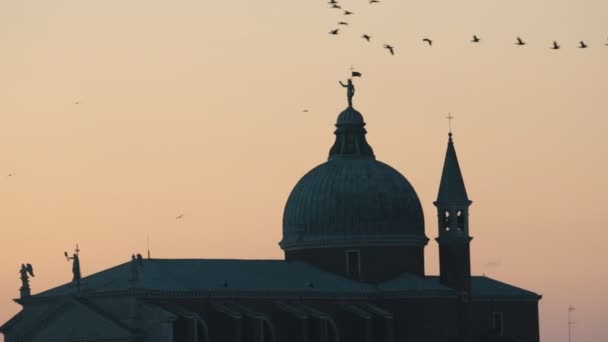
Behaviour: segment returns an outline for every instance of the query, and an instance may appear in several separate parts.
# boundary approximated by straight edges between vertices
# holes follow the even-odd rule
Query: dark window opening
[[[465,216],[463,211],[458,211],[457,214],[457,229],[460,230],[464,230],[465,228]]]
[[[443,224],[445,231],[450,231],[450,217],[451,215],[449,211],[447,210],[444,211]]]
[[[504,325],[503,322],[503,313],[501,312],[493,312],[492,315],[492,327],[495,334],[499,336],[503,336]]]
[[[356,279],[359,277],[360,271],[360,251],[358,250],[348,250],[350,251],[346,251],[346,269],[347,275],[351,277]]]

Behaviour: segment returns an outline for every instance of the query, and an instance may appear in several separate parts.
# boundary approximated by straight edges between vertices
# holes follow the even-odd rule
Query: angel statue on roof
[[[34,275],[33,268],[31,264],[27,263],[28,264],[23,264],[21,265],[20,274],[20,278],[22,282],[22,287],[21,285],[20,292],[21,298],[30,296],[31,293],[29,283],[29,276],[34,277]]]

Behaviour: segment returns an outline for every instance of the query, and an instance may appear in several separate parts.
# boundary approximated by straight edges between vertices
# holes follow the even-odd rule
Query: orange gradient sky
[[[198,1],[122,0],[0,0],[0,322],[18,312],[19,266],[26,261],[33,264],[36,276],[30,283],[34,293],[71,280],[71,267],[62,254],[80,244],[83,276],[129,260],[131,253],[145,252],[148,235],[153,258],[283,258],[280,248],[282,212],[291,188],[309,169],[326,160],[337,115],[346,106],[345,91],[337,82],[347,78],[351,64],[364,74],[356,83],[355,107],[366,117],[369,141],[378,159],[400,170],[414,186],[424,207],[427,237],[436,237],[435,200],[447,141],[447,113],[452,112],[455,144],[471,200],[472,266],[474,274],[483,274],[543,294],[540,304],[542,341],[567,342],[567,306],[575,305],[573,342],[608,341],[605,325],[608,309],[606,194],[608,190],[607,138],[608,124],[608,2],[604,0],[413,0],[385,0],[371,7],[366,0],[342,0],[342,5],[356,14],[346,18],[321,0]],[[438,274],[438,251],[433,239],[426,248],[426,273]],[[351,23],[337,37],[326,34],[345,18]],[[395,46],[395,57],[382,48],[384,42]],[[514,46],[516,35],[529,42],[525,47]],[[553,39],[563,44],[560,51],[549,50]],[[477,46],[468,42],[474,33],[483,39]],[[432,49],[419,41],[424,37],[434,38]],[[578,40],[585,40],[591,48],[577,50]],[[364,32],[372,36],[371,45],[359,38]]]

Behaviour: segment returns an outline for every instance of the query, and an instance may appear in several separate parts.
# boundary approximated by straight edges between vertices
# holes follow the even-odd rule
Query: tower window
[[[346,270],[347,276],[349,276],[353,278],[358,279],[360,274],[360,251],[358,250],[350,250],[346,251]]]
[[[504,327],[503,320],[503,313],[501,312],[493,312],[492,315],[492,328],[495,334],[499,336],[503,336]]]
[[[460,231],[465,229],[465,216],[463,212],[459,210],[457,213],[457,230],[459,230]]]
[[[449,211],[447,210],[445,210],[444,213],[443,224],[445,232],[446,231],[450,231],[450,217],[451,215]]]

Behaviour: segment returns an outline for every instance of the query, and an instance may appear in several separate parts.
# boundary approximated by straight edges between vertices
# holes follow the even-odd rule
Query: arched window
[[[459,210],[457,213],[457,230],[461,231],[465,230],[465,215],[463,211]]]
[[[445,231],[450,231],[450,218],[451,214],[450,214],[449,210],[445,210],[444,213],[443,222],[443,226]]]
[[[261,333],[260,340],[264,342],[275,342],[276,340],[275,331],[274,326],[270,320],[266,318],[262,319]]]

